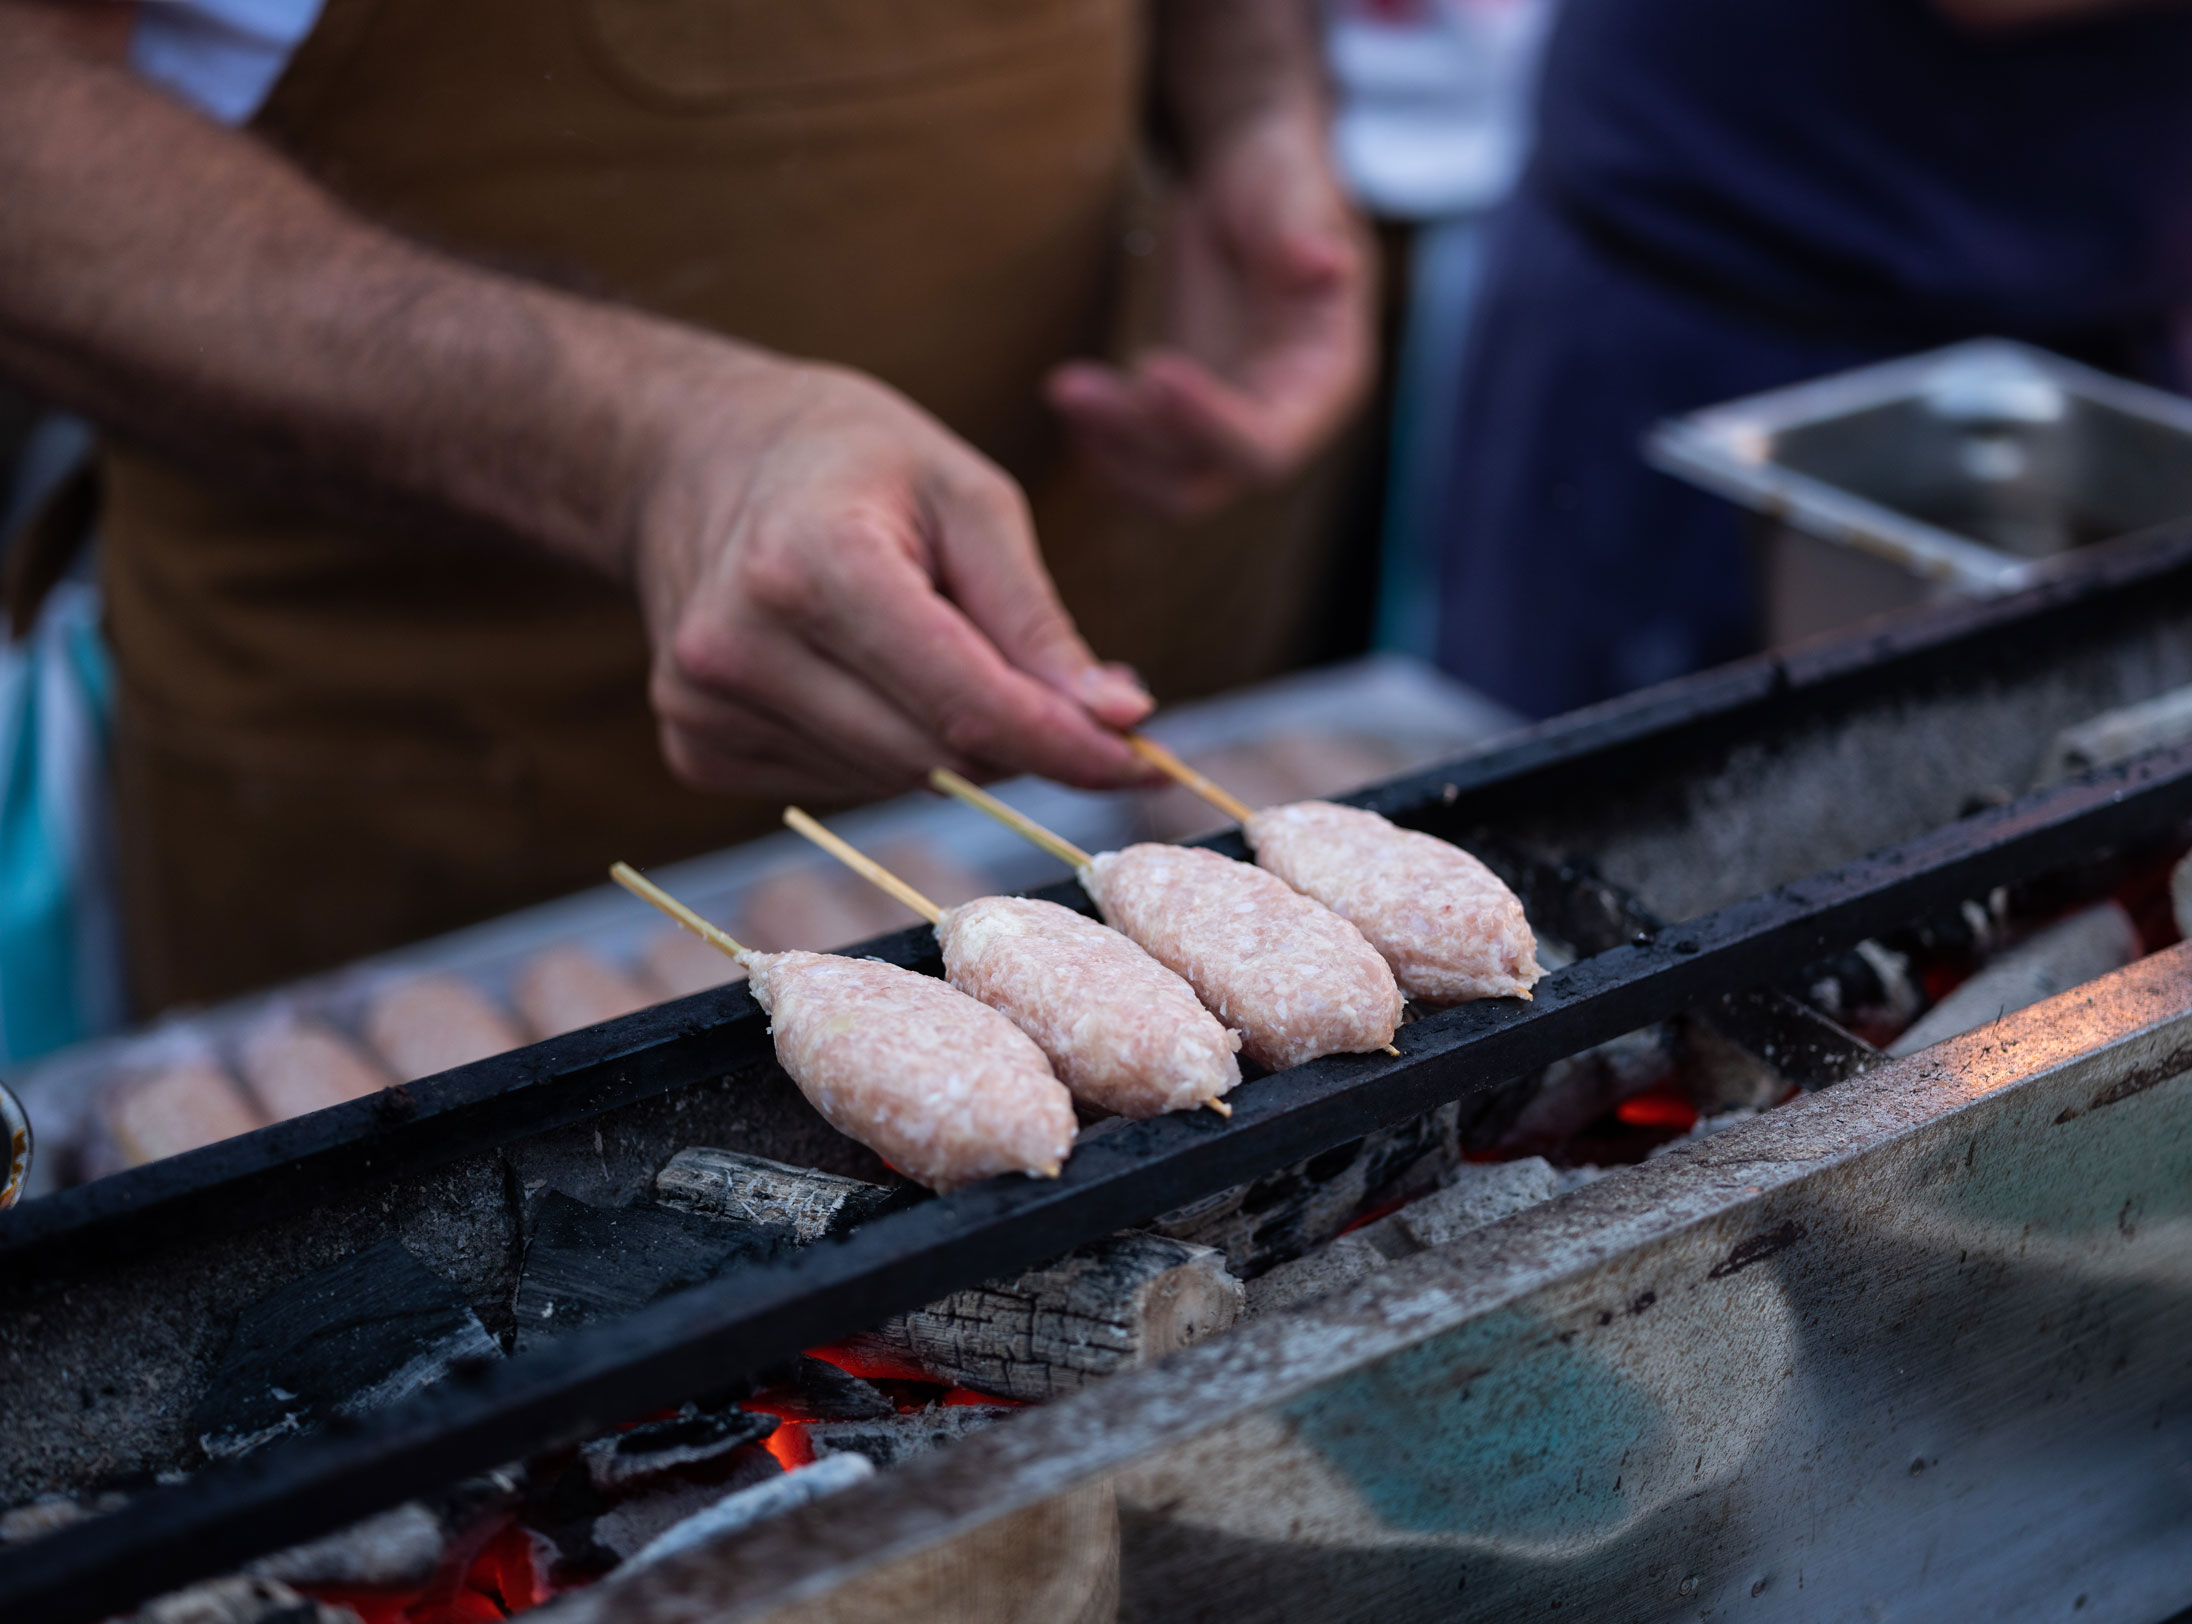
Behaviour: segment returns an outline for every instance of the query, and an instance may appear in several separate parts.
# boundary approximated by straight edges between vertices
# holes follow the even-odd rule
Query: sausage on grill
[[[1376,813],[1315,800],[1260,810],[1243,830],[1260,866],[1347,920],[1383,955],[1405,993],[1425,1006],[1441,1007],[1488,997],[1528,997],[1540,975],[1535,938],[1518,898],[1488,867],[1458,846],[1419,832],[1401,829]]]
[[[515,1049],[526,1040],[477,986],[456,974],[430,974],[409,979],[381,991],[368,1006],[361,1025],[370,1044],[401,1081],[412,1081]]]
[[[1206,1007],[1242,1035],[1247,1056],[1270,1069],[1283,1069],[1326,1054],[1374,1050],[1390,1043],[1402,1016],[1402,998],[1391,971],[1355,926],[1268,872],[1205,849],[1156,844],[1139,844],[1094,857],[1079,877],[1107,921],[1188,982]]]
[[[992,895],[945,910],[936,928],[950,985],[999,1011],[1036,1042],[1075,1099],[1132,1119],[1198,1107],[1220,1098],[1241,1079],[1236,1053],[1241,1041],[1204,1008],[1194,989],[1128,937],[1055,903]]]
[[[899,1172],[932,1189],[948,1190],[1010,1171],[1054,1177],[1071,1150],[1078,1129],[1069,1092],[1055,1077],[1040,1047],[1007,1018],[941,981],[876,961],[794,951],[744,955],[751,991],[771,1019],[778,1059],[806,1097],[835,1128],[876,1151]]]

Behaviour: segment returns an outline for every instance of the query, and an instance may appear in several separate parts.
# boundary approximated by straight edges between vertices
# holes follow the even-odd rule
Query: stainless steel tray
[[[1650,463],[1765,515],[1781,532],[1849,551],[1886,568],[1855,593],[1821,579],[1818,558],[1770,559],[1768,576],[1795,568],[1798,582],[1780,581],[1779,617],[1833,624],[1860,610],[1942,595],[1990,595],[2027,587],[2081,547],[2192,515],[2192,402],[2007,340],[1983,339],[1704,409],[1654,427],[1643,448]]]

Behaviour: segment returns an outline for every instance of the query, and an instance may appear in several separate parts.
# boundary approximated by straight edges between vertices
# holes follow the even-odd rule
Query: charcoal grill
[[[1002,1181],[877,1215],[846,1239],[723,1277],[527,1356],[473,1365],[423,1397],[135,1496],[123,1509],[0,1554],[0,1606],[10,1620],[88,1620],[500,1462],[668,1405],[817,1344],[1359,1139],[1653,1021],[1714,1005],[1735,1028],[1765,1026],[1816,1084],[1854,1069],[1774,984],[1876,935],[1995,889],[2176,840],[2192,820],[2192,745],[2033,790],[2054,731],[2192,680],[2192,532],[2098,549],[2077,574],[2015,598],[1943,608],[1712,672],[1539,727],[1484,754],[1361,793],[1358,803],[1497,855],[1543,925],[1592,950],[1521,1005],[1468,1006],[1404,1028],[1397,1057],[1336,1057],[1250,1084],[1228,1122],[1197,1112],[1094,1137],[1057,1182]],[[1637,1616],[1667,1616],[1739,1593],[1719,1570],[1618,1587],[1637,1517],[1578,1519],[1542,1462],[1518,1476],[1510,1502],[1550,1495],[1538,1534],[1484,1550],[1423,1507],[1453,1481],[1428,1467],[1399,1498],[1348,1501],[1357,1525],[1256,1580],[1274,1525],[1209,1510],[1208,1498],[1269,1499],[1260,1470],[1304,1471],[1298,1439],[1323,1424],[1322,1470],[1397,1445],[1401,1411],[1432,1417],[1430,1451],[1475,1426],[1421,1390],[1468,1390],[1493,1319],[1540,1290],[1528,1334],[1564,1347],[1655,1290],[1645,1277],[1684,1259],[1748,1292],[1810,1271],[1851,1291],[1848,1257],[1914,1244],[1930,1158],[1942,1162],[1959,1110],[2014,1159],[2031,1098],[2143,1131],[2131,1274],[2151,1336],[2177,1335],[2174,1365],[2142,1364],[2093,1427],[2135,1411],[2154,1438],[2128,1461],[2149,1489],[2145,1544],[2127,1534],[2101,1556],[2129,1563],[2172,1535],[2179,1550],[2092,1615],[2148,1621],[2192,1598],[2186,1474],[2192,1298],[2181,1241],[2192,1157],[2182,962],[2146,960],[2058,1054],[2047,1015],[2014,1024],[2019,1060],[1921,1056],[1821,1095],[1798,1126],[1754,1124],[1755,1160],[1675,1159],[1559,1202],[1457,1284],[1440,1258],[1335,1308],[1252,1329],[1007,1426],[925,1463],[917,1501],[890,1476],[855,1493],[870,1510],[857,1540],[812,1506],[709,1565],[705,1551],[565,1608],[609,1617],[770,1616],[881,1564],[1118,1493],[1126,1510],[1125,1591],[1135,1617],[1283,1617],[1272,1591],[1322,1595],[1330,1616],[1439,1617],[1477,1571],[1479,1592],[1625,1596]],[[0,1214],[0,1500],[142,1476],[185,1463],[181,1410],[226,1319],[289,1278],[400,1233],[488,1302],[502,1289],[525,1158],[555,1160],[611,1197],[683,1139],[799,1145],[814,1166],[870,1167],[817,1125],[773,1066],[761,1013],[737,987],[700,995]],[[1805,1203],[1868,1156],[1897,1170],[1822,1266]],[[1704,1382],[1745,1386],[1702,1319],[1676,1330]],[[1877,1311],[1829,1294],[1773,1311],[1879,1333]],[[1805,1617],[1801,1578],[1777,1563],[1744,1603]],[[1638,1418],[1611,1401],[1558,1413],[1576,1438],[1611,1436]],[[1502,1404],[1559,1403],[1565,1365],[1549,1355]],[[921,970],[938,968],[927,932],[904,932],[862,950]],[[1149,1487],[1210,1438],[1230,1439],[1186,1488]],[[1728,1453],[1704,1450],[1696,1480],[1734,1505]],[[1073,1425],[1102,1434],[1083,1448],[1028,1454]],[[1649,1524],[1682,1501],[1659,1462]],[[1347,1414],[1385,1415],[1351,1456]],[[1832,1159],[1803,1136],[1847,1134],[1853,1158]],[[1455,1441],[1452,1456],[1495,1478],[1505,1469]],[[2045,1408],[2052,1374],[2005,1400]],[[2136,1075],[2115,1116],[2089,1104]],[[1928,1444],[1897,1468],[1921,1485]],[[1210,1533],[1203,1569],[1181,1529]]]

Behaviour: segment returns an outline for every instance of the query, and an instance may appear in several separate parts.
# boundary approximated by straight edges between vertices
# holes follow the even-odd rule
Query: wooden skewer
[[[611,877],[619,884],[734,960],[744,964],[752,952],[621,861],[610,868]]]
[[[933,925],[940,924],[942,911],[934,902],[902,879],[837,836],[799,807],[786,807],[782,818],[787,825]]]
[[[1127,744],[1138,756],[1217,809],[1244,825],[1254,816],[1254,809],[1190,766],[1166,747],[1145,735],[1131,731],[1125,734]]]
[[[932,771],[929,781],[932,787],[986,813],[1078,871],[1089,866],[1093,860],[1091,855],[949,770],[939,768]]]

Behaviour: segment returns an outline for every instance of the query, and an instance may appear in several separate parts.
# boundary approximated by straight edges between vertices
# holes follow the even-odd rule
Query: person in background
[[[1646,468],[1638,443],[1656,420],[1714,402],[1983,334],[2010,336],[2165,387],[2182,383],[2171,331],[2192,290],[2192,10],[2097,0],[1565,0],[1543,67],[1535,150],[1524,180],[1496,226],[1469,347],[1443,508],[1439,659],[1444,668],[1530,715],[1550,715],[1739,655],[1755,644],[1752,590],[1733,506]]]
[[[873,0],[755,8],[685,0],[165,0],[157,5],[0,0],[0,371],[102,424],[100,582],[117,667],[119,836],[134,989],[141,1010],[226,995],[594,883],[612,857],[655,864],[767,828],[781,798],[851,801],[913,785],[935,764],[1115,786],[1145,775],[1116,733],[1152,704],[1123,657],[1173,695],[1249,680],[1280,665],[1318,574],[1316,530],[1278,502],[1367,391],[1369,256],[1328,160],[1328,116],[1307,0]],[[1144,162],[1143,109],[1161,114],[1164,163]]]
[[[1334,144],[1342,177],[1358,202],[1383,227],[1403,226],[1405,304],[1395,359],[1373,643],[1382,650],[1431,660],[1437,647],[1437,534],[1466,329],[1481,271],[1488,219],[1513,186],[1526,152],[1530,88],[1553,0],[1326,0],[1324,45],[1335,88]]]

